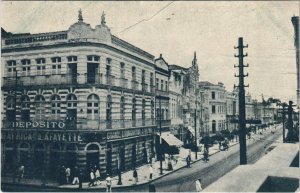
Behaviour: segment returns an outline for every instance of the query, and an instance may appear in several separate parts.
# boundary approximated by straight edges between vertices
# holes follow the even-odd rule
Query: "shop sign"
[[[62,129],[65,128],[65,124],[64,122],[52,121],[36,121],[24,122],[21,121],[17,122],[12,122],[12,127],[21,128],[40,128],[51,129],[58,128]]]
[[[52,141],[63,142],[78,142],[82,141],[81,137],[78,133],[72,132],[65,132],[45,131],[44,132],[38,131],[16,131],[15,134],[15,139],[18,140],[37,141],[49,141],[54,142]],[[13,130],[11,131],[2,131],[1,134],[1,139],[4,140],[13,140],[14,133]]]
[[[123,137],[121,135],[121,131],[109,131],[111,132],[107,132],[107,139],[117,139]]]

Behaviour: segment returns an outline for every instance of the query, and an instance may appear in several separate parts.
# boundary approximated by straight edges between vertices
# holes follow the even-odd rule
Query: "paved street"
[[[153,182],[156,187],[156,191],[164,192],[165,191],[184,192],[195,191],[194,180],[201,178],[203,183],[203,188],[204,188],[225,174],[239,165],[239,145],[235,145],[227,151],[222,151],[211,156],[209,162],[205,163],[201,161],[194,163],[191,168],[184,168],[174,172],[157,180]],[[247,140],[248,146],[247,152],[248,156],[248,163],[253,163],[265,154],[265,152],[271,149],[269,146],[273,143],[281,142],[282,131],[279,126],[274,134],[270,133],[270,129],[264,131],[263,135],[255,135],[249,140]],[[115,188],[112,190],[118,192],[129,191],[148,191],[148,184],[140,184],[142,185],[119,188]],[[3,190],[12,191],[24,191],[24,187],[20,186],[14,188],[7,186],[3,186]],[[42,191],[70,191],[70,189],[43,189]],[[41,191],[39,188],[33,187],[27,187],[26,190],[35,191]],[[104,191],[104,189],[94,189],[94,188],[87,191]]]

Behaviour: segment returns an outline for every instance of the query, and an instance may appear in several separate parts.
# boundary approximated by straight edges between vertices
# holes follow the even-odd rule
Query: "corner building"
[[[150,86],[150,75],[155,74],[154,56],[112,35],[109,28],[106,24],[104,12],[101,18],[101,24],[93,28],[88,24],[84,22],[81,11],[79,11],[78,20],[65,31],[35,34],[13,34],[8,32],[2,33],[2,54],[1,58],[2,68],[2,98],[3,102],[2,109],[2,175],[9,175],[12,171],[14,158],[18,165],[24,165],[30,177],[39,177],[41,171],[45,171],[48,177],[58,177],[58,169],[63,165],[72,169],[77,166],[84,171],[88,171],[91,166],[99,166],[101,174],[110,173],[115,174],[118,169],[125,171],[148,162],[149,157],[154,148],[153,140],[155,125],[155,94]],[[13,151],[15,143],[17,151]]]

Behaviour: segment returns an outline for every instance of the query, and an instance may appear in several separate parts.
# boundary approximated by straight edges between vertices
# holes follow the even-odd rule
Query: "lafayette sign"
[[[16,131],[15,134],[15,139],[18,140],[38,141],[46,141],[69,142],[78,142],[82,141],[80,134],[79,134],[76,132],[68,132],[48,131]],[[13,140],[13,131],[3,130],[1,133],[1,139],[4,140]]]

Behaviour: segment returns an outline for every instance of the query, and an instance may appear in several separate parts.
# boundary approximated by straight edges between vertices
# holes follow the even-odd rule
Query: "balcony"
[[[164,127],[169,127],[171,124],[171,120],[161,120],[161,126]],[[156,123],[157,127],[160,127],[160,120],[156,120]]]
[[[119,86],[123,88],[128,88],[128,80],[123,77],[122,76],[119,80]]]
[[[132,80],[131,83],[131,89],[136,90],[138,90],[138,81],[134,80]]]
[[[73,76],[68,74],[53,74],[51,75],[45,75],[25,76],[19,76],[18,79],[17,83],[18,85],[27,86],[40,86],[55,85],[72,84],[76,84],[78,83],[77,78],[77,76]],[[15,78],[13,77],[4,77],[3,80],[3,85],[6,86],[10,86],[15,83]]]
[[[155,86],[154,85],[150,85],[150,92],[154,94],[155,92]]]
[[[148,84],[147,84],[143,82],[142,83],[142,91],[144,92],[148,92]]]
[[[169,94],[168,91],[160,90],[156,89],[156,96],[163,96],[168,97]]]
[[[77,128],[80,129],[93,129],[97,130],[116,129],[122,129],[136,127],[150,126],[154,126],[156,124],[155,123],[154,119],[149,118],[147,119],[135,119],[137,120],[126,119],[120,120],[122,119],[117,119],[109,121],[105,120],[94,120],[82,119],[78,120],[78,123]]]

